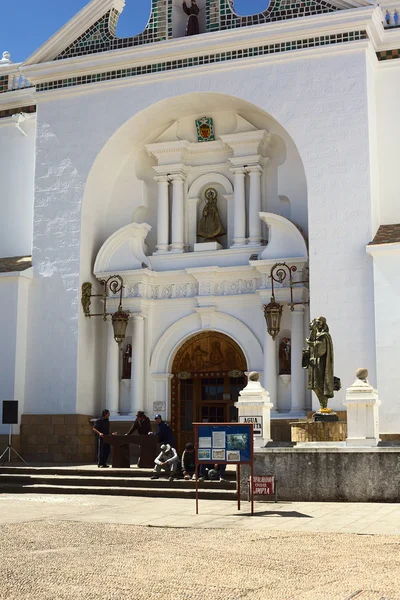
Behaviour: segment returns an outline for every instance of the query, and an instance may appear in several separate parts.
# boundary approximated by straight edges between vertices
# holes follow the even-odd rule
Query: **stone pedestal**
[[[306,443],[308,444],[314,442],[343,442],[346,440],[347,432],[347,427],[345,422],[339,421],[334,422],[314,421],[298,421],[290,424],[291,426],[291,441],[300,445]]]
[[[234,404],[238,408],[239,416],[239,422],[253,423],[254,427],[254,447],[259,448],[264,447],[271,439],[271,433],[270,414],[272,406],[268,392],[264,389],[259,381],[259,373],[250,372],[248,384],[240,393],[240,400]]]
[[[215,241],[210,242],[195,243],[194,246],[194,252],[214,251],[223,249],[223,246],[219,243]]]
[[[368,372],[366,369],[358,369],[356,373],[356,380],[346,391],[346,398],[344,404],[347,408],[347,413],[348,433],[346,441],[346,446],[364,446],[373,447],[378,445],[379,440],[379,407],[381,403],[378,397],[377,391],[371,386],[367,380]]]

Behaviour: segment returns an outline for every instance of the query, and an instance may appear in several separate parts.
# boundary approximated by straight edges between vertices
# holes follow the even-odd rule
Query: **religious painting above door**
[[[184,343],[178,351],[174,360],[172,371],[173,375],[171,390],[171,425],[178,439],[178,447],[181,451],[187,442],[193,441],[193,422],[206,422],[213,423],[238,421],[237,410],[234,405],[239,397],[239,392],[246,386],[246,378],[247,364],[243,352],[234,340],[219,332],[205,332],[194,336]]]
[[[204,117],[196,120],[196,128],[197,132],[198,142],[214,141],[215,139],[214,128],[213,123],[213,119],[208,117]]]

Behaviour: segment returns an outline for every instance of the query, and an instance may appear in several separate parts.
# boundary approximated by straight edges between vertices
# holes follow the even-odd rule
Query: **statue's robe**
[[[319,389],[327,399],[334,397],[334,378],[333,371],[334,359],[332,339],[328,332],[319,332],[316,337],[316,342],[312,349],[311,359],[308,371],[308,389],[314,390]]]
[[[187,6],[186,2],[183,2],[183,11],[189,16],[185,35],[190,36],[199,34],[199,22],[198,17],[200,10],[197,5],[193,6]]]
[[[202,217],[199,223],[197,234],[201,237],[208,239],[213,239],[226,233],[222,225],[218,209],[216,205],[216,201],[208,201],[204,209]]]

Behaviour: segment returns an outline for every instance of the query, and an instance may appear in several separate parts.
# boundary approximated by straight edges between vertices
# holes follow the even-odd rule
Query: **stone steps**
[[[195,498],[196,481],[179,479],[170,482],[167,477],[163,476],[156,480],[151,480],[152,470],[142,469],[100,469],[61,467],[2,467],[0,471],[0,493],[68,494],[92,494],[153,497]],[[233,500],[237,499],[235,473],[231,472],[227,474],[228,482],[210,481],[199,482],[199,498],[206,499],[220,499]]]

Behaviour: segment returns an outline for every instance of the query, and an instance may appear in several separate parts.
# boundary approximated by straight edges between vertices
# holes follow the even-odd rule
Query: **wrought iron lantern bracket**
[[[122,277],[118,275],[113,275],[106,280],[102,280],[98,283],[103,286],[104,290],[102,294],[92,294],[92,285],[89,281],[82,284],[82,292],[81,301],[85,317],[89,318],[99,316],[103,317],[103,321],[106,321],[108,316],[111,316],[114,333],[114,337],[118,344],[121,344],[125,338],[126,330],[130,314],[124,311],[122,305],[122,297],[124,285]],[[117,311],[113,313],[107,311],[107,301],[109,300],[108,291],[115,295],[119,294],[119,305]],[[103,313],[90,313],[91,297],[101,297],[103,302]]]
[[[282,284],[288,276],[289,279],[290,295],[290,301],[287,305],[293,313],[295,305],[308,305],[310,301],[295,302],[293,296],[293,289],[295,285],[299,285],[309,283],[309,280],[295,281],[293,279],[293,274],[297,271],[297,267],[294,265],[290,266],[284,262],[282,263],[276,263],[271,269],[269,277],[271,280],[271,302],[267,305],[263,305],[264,315],[266,320],[268,332],[274,340],[275,340],[279,333],[281,320],[283,309],[283,304],[276,302],[275,295],[274,282]]]

